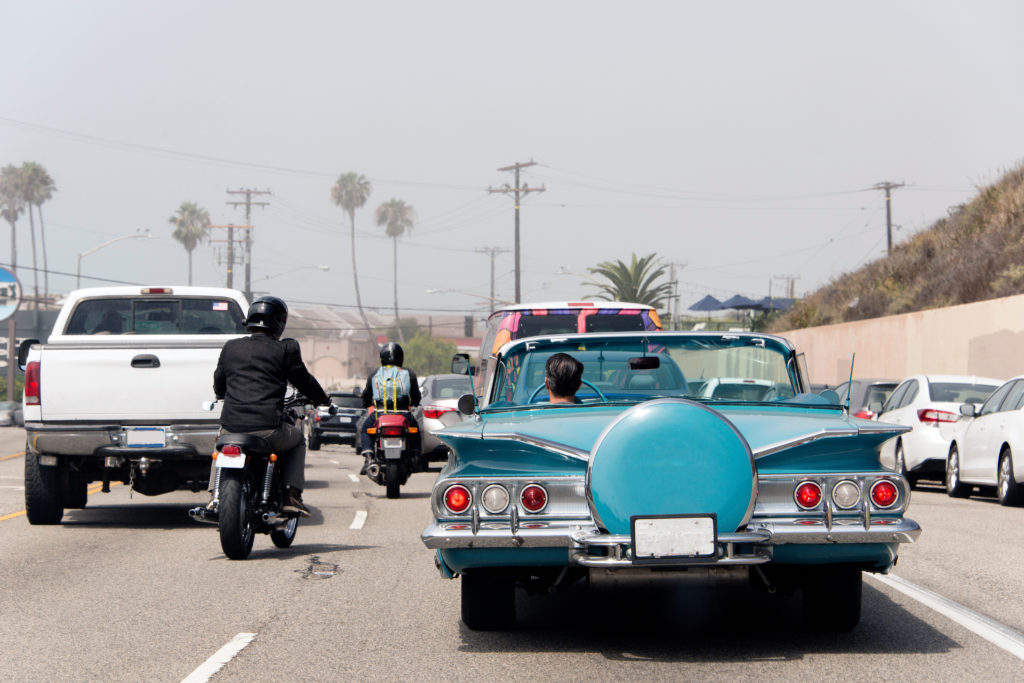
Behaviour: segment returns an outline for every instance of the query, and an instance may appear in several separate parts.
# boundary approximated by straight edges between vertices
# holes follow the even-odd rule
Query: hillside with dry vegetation
[[[1024,293],[1024,167],[1023,163],[991,185],[980,189],[978,195],[969,203],[958,207],[925,231],[894,247],[890,255],[841,276],[797,302],[789,312],[771,320],[771,330],[780,331],[866,319],[972,302]]]

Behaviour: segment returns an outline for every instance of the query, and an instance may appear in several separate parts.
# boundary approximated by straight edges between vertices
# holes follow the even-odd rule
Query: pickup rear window
[[[244,315],[238,304],[233,300],[216,298],[176,298],[162,297],[144,298],[112,297],[83,300],[75,307],[64,333],[68,335],[105,335],[140,334],[163,335],[245,334]]]

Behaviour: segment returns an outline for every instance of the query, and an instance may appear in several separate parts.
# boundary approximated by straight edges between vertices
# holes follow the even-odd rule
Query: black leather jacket
[[[224,401],[220,422],[227,431],[246,432],[280,427],[285,392],[289,383],[317,405],[329,405],[330,399],[316,379],[309,373],[302,360],[298,342],[293,339],[275,340],[271,336],[258,332],[249,336],[228,341],[223,348],[214,375],[214,391],[217,398]]]

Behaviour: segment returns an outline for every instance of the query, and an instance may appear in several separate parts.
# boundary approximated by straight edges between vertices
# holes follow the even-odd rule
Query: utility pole
[[[249,233],[251,232],[252,225],[226,224],[212,224],[206,227],[213,229],[225,229],[227,232],[227,239],[211,239],[210,242],[227,244],[226,253],[226,286],[230,288],[233,286],[233,268],[235,263],[234,246],[234,230],[245,230],[245,239],[242,244],[250,243]],[[248,301],[250,297],[250,292],[246,291],[245,296]]]
[[[676,276],[676,267],[685,268],[687,264],[686,262],[669,262],[670,274],[670,283],[672,291],[669,301],[669,315],[671,319],[671,330],[675,331],[679,329],[677,321],[678,314],[679,290],[679,283]]]
[[[875,184],[872,189],[885,190],[887,233],[887,254],[891,254],[892,248],[892,228],[891,205],[891,190],[903,187],[905,183],[895,183],[887,181]]]
[[[502,172],[514,171],[515,185],[510,187],[507,183],[499,188],[488,187],[488,192],[495,193],[513,194],[515,203],[514,216],[515,225],[514,242],[515,303],[521,303],[521,284],[520,275],[521,269],[520,246],[520,220],[519,215],[521,195],[527,195],[532,192],[542,192],[547,189],[543,186],[536,188],[531,188],[527,185],[520,186],[520,173],[521,169],[536,165],[535,161],[517,162],[512,165],[496,169]]]
[[[247,300],[251,300],[252,295],[251,286],[251,250],[252,244],[251,233],[251,206],[266,207],[270,202],[252,202],[253,195],[268,195],[272,194],[270,190],[260,190],[244,188],[237,190],[226,190],[229,195],[245,195],[245,201],[230,201],[226,203],[235,207],[245,205],[245,221],[250,229],[246,231],[244,243],[245,252],[244,256],[245,274],[245,285],[244,294]],[[232,267],[234,262],[233,249],[233,236],[232,231],[229,227],[228,236],[228,288],[232,287]]]
[[[494,304],[495,300],[495,256],[500,253],[507,253],[509,249],[501,247],[479,247],[475,250],[479,253],[484,253],[489,255],[490,259],[490,312],[494,314],[495,308]]]

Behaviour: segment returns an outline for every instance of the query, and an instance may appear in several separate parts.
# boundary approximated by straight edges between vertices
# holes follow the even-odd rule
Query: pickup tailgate
[[[85,421],[128,423],[214,422],[219,414],[203,410],[202,403],[213,398],[213,373],[226,337],[183,342],[152,341],[142,342],[136,337],[95,344],[51,344],[43,347],[40,358],[40,396],[41,419],[46,422]]]

